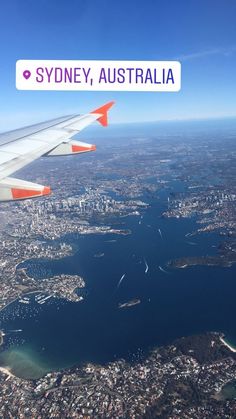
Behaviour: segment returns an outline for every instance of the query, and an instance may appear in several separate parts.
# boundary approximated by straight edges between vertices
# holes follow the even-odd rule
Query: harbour
[[[234,280],[235,268],[225,270],[222,278],[222,268],[217,267],[197,266],[183,269],[167,268],[167,264],[170,259],[184,255],[200,255],[204,252],[216,252],[214,247],[219,239],[217,235],[202,235],[195,239],[197,245],[191,247],[184,236],[195,229],[195,220],[190,219],[176,220],[169,220],[159,217],[166,204],[166,195],[163,195],[163,202],[150,202],[150,208],[142,213],[142,225],[136,216],[129,216],[122,220],[122,226],[132,231],[131,235],[81,235],[75,239],[76,253],[63,259],[51,260],[42,259],[26,262],[24,266],[31,277],[33,273],[37,281],[46,276],[51,277],[63,275],[78,275],[85,280],[85,293],[81,302],[66,301],[62,298],[50,298],[51,293],[40,292],[32,294],[28,303],[29,294],[21,298],[25,303],[15,300],[1,312],[2,329],[23,329],[20,333],[4,337],[4,345],[0,354],[0,365],[4,368],[10,360],[12,373],[19,374],[18,361],[24,357],[24,373],[35,377],[44,372],[86,362],[105,363],[121,357],[130,360],[141,347],[143,353],[158,345],[171,343],[175,338],[211,330],[222,332],[232,340],[236,339],[236,331],[233,322],[229,322],[229,313],[236,313],[233,295],[236,285]],[[165,240],[156,235],[159,227]],[[127,308],[119,308],[120,304],[128,304]],[[103,257],[93,257],[103,253]],[[147,225],[154,226],[147,229]],[[137,304],[131,303],[138,300]]]

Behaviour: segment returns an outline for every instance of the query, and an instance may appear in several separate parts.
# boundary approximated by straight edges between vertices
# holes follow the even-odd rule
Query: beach
[[[236,353],[236,348],[232,346],[227,342],[225,340],[223,337],[220,337],[220,341],[227,347],[229,347],[227,348],[231,350],[231,351]]]
[[[10,368],[6,367],[0,367],[0,372],[1,372],[7,375],[8,376],[7,379],[10,377],[15,377],[14,374],[11,373]]]

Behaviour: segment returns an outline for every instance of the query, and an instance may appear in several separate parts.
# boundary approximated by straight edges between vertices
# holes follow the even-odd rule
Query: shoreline
[[[0,365],[0,372],[1,372],[8,376],[6,379],[10,379],[8,378],[11,377],[18,378],[10,371],[12,370],[8,367],[1,367]]]
[[[231,345],[231,344],[226,341],[223,337],[220,337],[220,341],[229,349],[233,352],[236,353],[236,348],[232,346]]]

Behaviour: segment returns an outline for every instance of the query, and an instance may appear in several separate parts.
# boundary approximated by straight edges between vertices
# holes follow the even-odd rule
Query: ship
[[[141,300],[137,298],[135,299],[134,299],[124,303],[119,303],[119,308],[126,308],[131,307],[140,303],[141,303]]]

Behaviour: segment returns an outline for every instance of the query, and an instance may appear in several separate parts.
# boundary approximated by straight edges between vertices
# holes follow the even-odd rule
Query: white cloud
[[[232,47],[222,48],[213,48],[196,52],[194,53],[187,54],[183,54],[175,58],[176,60],[181,61],[187,61],[189,60],[202,58],[213,55],[218,55],[229,56],[233,55],[236,51],[236,46],[230,46]]]

